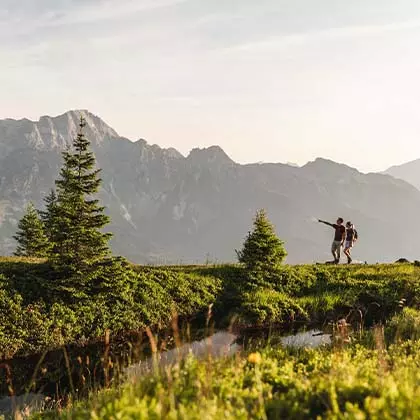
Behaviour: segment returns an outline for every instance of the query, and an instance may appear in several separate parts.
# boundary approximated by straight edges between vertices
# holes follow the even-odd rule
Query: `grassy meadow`
[[[366,343],[359,343],[315,349],[289,349],[272,343],[230,358],[200,361],[188,358],[169,369],[135,379],[118,388],[112,388],[91,396],[88,402],[76,403],[63,410],[42,413],[34,418],[61,419],[276,419],[418,419],[420,415],[420,374],[418,368],[420,361],[420,341],[399,342],[386,346],[383,339],[383,331],[379,329],[372,332]]]
[[[211,307],[212,322],[219,328],[232,326],[238,329],[250,327],[293,327],[313,324],[320,325],[343,318],[364,325],[385,321],[404,307],[418,307],[420,298],[420,268],[412,264],[344,266],[284,266],[277,274],[276,280],[251,289],[247,283],[247,273],[240,265],[181,267],[155,267],[135,266],[125,270],[125,282],[119,290],[98,294],[95,299],[83,298],[68,300],[54,293],[54,272],[44,260],[4,258],[0,260],[0,310],[3,315],[0,320],[0,360],[37,353],[69,344],[100,339],[107,330],[114,336],[150,327],[154,332],[168,328],[175,313],[181,322],[203,325]]]
[[[174,315],[181,331],[229,329],[239,336],[258,331],[269,331],[263,340],[251,340],[234,356],[196,360],[190,357],[163,369],[129,379],[102,381],[100,387],[87,386],[82,395],[70,390],[66,398],[54,400],[48,407],[54,410],[28,414],[35,418],[108,419],[207,419],[232,418],[280,419],[284,418],[375,419],[414,419],[420,417],[420,376],[417,369],[420,362],[420,317],[419,308],[420,268],[413,264],[330,266],[323,265],[283,266],[274,281],[254,289],[247,286],[245,270],[240,265],[151,267],[147,266],[131,266],[125,306],[108,307],[106,301],[97,300],[68,302],[49,298],[47,281],[53,281],[48,263],[35,259],[1,258],[0,263],[0,348],[0,389],[4,395],[36,390],[22,383],[19,390],[9,384],[17,384],[25,366],[7,370],[17,358],[39,358],[47,351],[64,349],[77,344],[82,349],[97,341],[102,342],[106,330],[111,342],[129,340],[134,331],[145,331],[159,342],[161,333],[172,331]],[[333,344],[314,349],[285,348],[277,338],[276,330],[285,332],[313,326],[331,332]],[[98,362],[96,369],[106,371],[121,361],[109,357]],[[51,368],[40,361],[37,373],[28,372],[38,378]],[[176,346],[184,339],[173,332],[170,346]],[[69,360],[71,365],[89,363],[79,356]],[[65,366],[67,358],[62,358],[61,364]]]

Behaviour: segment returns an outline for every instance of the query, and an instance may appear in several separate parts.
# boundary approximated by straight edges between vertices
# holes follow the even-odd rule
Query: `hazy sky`
[[[101,117],[121,134],[135,140],[141,137],[165,147],[173,146],[185,154],[192,148],[218,144],[237,162],[271,161],[304,163],[320,156],[347,163],[364,171],[384,169],[391,165],[420,157],[420,0],[26,0],[0,0],[0,117],[28,117],[36,120],[40,115],[56,115],[75,108],[86,108]]]

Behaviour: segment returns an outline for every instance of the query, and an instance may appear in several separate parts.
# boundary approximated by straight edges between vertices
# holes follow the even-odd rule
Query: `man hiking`
[[[356,230],[353,225],[349,220],[346,224],[346,237],[344,249],[344,253],[347,257],[348,264],[351,264],[352,260],[351,255],[351,250],[358,237],[358,235]]]
[[[322,220],[318,220],[318,222],[323,223],[334,228],[335,230],[334,239],[331,247],[331,251],[334,258],[333,263],[338,264],[340,260],[341,251],[341,247],[344,243],[346,230],[343,224],[344,220],[340,216],[337,220],[335,224],[330,223]]]

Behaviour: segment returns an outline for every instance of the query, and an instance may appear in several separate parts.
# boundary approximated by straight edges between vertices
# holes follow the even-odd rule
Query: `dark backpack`
[[[358,240],[358,233],[356,229],[354,229],[354,239],[357,240]]]

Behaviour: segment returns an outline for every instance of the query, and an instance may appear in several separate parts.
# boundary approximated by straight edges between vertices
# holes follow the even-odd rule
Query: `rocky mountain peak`
[[[205,164],[230,165],[235,163],[224,151],[221,147],[217,146],[212,146],[205,148],[196,148],[192,149],[187,158],[187,159],[196,164]]]
[[[81,115],[87,120],[86,133],[93,144],[98,145],[112,138],[119,138],[118,134],[98,117],[86,110],[73,110],[55,117],[44,115],[37,121],[33,121],[26,119],[19,120],[9,119],[0,121],[0,152],[3,150],[5,154],[15,149],[27,147],[37,150],[47,150],[62,149],[69,145],[77,134]]]

